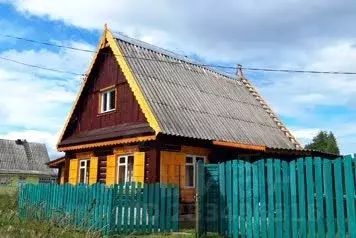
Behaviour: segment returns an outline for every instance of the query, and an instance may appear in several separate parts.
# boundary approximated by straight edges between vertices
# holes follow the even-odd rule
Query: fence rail
[[[91,231],[101,231],[105,234],[139,232],[144,233],[178,231],[179,190],[177,186],[158,184],[144,184],[131,182],[107,187],[102,184],[97,184],[89,186],[85,185],[78,185],[74,186],[67,184],[63,185],[51,184],[38,184],[40,185],[27,184],[22,186],[19,195],[19,208],[20,216],[26,219],[51,220],[60,225],[73,227],[80,230]]]
[[[253,237],[356,237],[356,212],[355,208],[356,198],[355,192],[356,180],[356,161],[350,156],[333,160],[318,158],[301,158],[289,162],[277,159],[271,159],[261,160],[251,163],[244,161],[235,160],[220,164],[210,165],[199,164],[197,181],[198,189],[198,199],[197,203],[199,212],[198,233],[218,232],[229,237],[247,236]]]

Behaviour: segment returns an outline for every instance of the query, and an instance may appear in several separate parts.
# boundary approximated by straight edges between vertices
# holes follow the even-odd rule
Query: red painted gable
[[[80,97],[76,108],[65,132],[62,142],[69,138],[74,138],[78,136],[83,137],[82,135],[92,134],[98,131],[102,131],[106,128],[110,130],[124,130],[126,127],[130,128],[143,127],[143,125],[149,126],[148,125],[147,121],[122,72],[112,52],[109,48],[102,49],[94,64],[93,69],[88,78],[87,83]],[[103,114],[99,113],[99,104],[100,90],[109,87],[115,85],[116,90],[116,107],[115,111]]]

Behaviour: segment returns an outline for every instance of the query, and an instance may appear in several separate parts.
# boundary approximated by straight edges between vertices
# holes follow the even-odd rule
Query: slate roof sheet
[[[16,141],[12,140],[8,140],[0,139],[0,173],[16,173],[27,174],[50,175],[54,175],[54,171],[47,166],[46,163],[49,162],[49,158],[47,150],[45,144],[29,142],[16,143]]]
[[[157,119],[163,134],[173,135],[201,139],[227,141],[258,145],[263,145],[274,148],[295,149],[296,147],[285,134],[257,100],[239,79],[195,64],[189,60],[176,55],[168,51],[120,36],[116,40],[132,70],[144,95]]]

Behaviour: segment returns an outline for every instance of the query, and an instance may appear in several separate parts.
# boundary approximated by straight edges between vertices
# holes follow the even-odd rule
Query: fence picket
[[[235,159],[232,163],[232,187],[233,191],[232,192],[233,195],[232,200],[232,210],[233,218],[232,216],[233,221],[232,228],[232,235],[234,238],[239,236],[239,225],[238,220],[239,222],[239,216],[238,211],[239,213],[238,207],[239,209],[238,196],[238,188],[239,190],[238,183],[238,161],[236,160]]]
[[[232,185],[231,180],[232,176],[231,165],[231,161],[227,161],[225,164],[226,174],[225,178],[225,182],[226,188],[225,186],[226,194],[226,212],[227,222],[226,221],[227,228],[226,226],[227,233],[230,237],[232,234],[232,222],[233,218],[232,213]]]
[[[282,219],[283,214],[282,207],[282,196],[281,177],[281,161],[277,159],[274,159],[275,185],[275,198],[276,218],[275,217],[276,224],[276,237],[280,237],[279,238],[283,237],[283,217]]]
[[[225,163],[221,163],[220,165],[219,163],[219,187],[221,196],[220,201],[220,207],[219,205],[220,212],[219,210],[220,216],[220,225],[219,230],[222,234],[226,234],[226,199],[225,180]]]
[[[291,206],[290,189],[290,185],[289,181],[290,181],[289,171],[289,167],[288,162],[284,161],[281,161],[282,165],[282,179],[283,203],[283,231],[284,229],[283,236],[286,237],[291,237],[291,229],[290,231],[291,223]]]
[[[165,223],[166,231],[171,232],[172,230],[172,185],[167,185],[166,196],[167,197],[166,202],[167,205],[166,210],[166,216],[165,220],[166,224]]]
[[[161,185],[160,188],[160,196],[159,194],[160,200],[160,217],[159,221],[160,225],[159,225],[161,230],[159,231],[166,231],[165,223],[166,217],[165,211],[166,203],[165,205],[166,201],[165,200],[166,196],[165,191],[166,193],[166,187],[165,185]]]
[[[304,170],[305,166],[303,158],[299,158],[297,161],[298,181],[298,193],[299,217],[299,232],[301,237],[306,237],[307,235],[306,213],[306,209],[305,192],[305,175]]]
[[[135,220],[136,229],[141,230],[142,230],[141,220],[142,218],[142,209],[141,205],[143,200],[142,199],[142,183],[137,183],[136,202],[136,222]]]
[[[267,215],[266,196],[266,184],[265,175],[266,177],[265,170],[265,161],[263,160],[259,160],[261,161],[258,161],[259,184],[260,194],[260,211],[261,221],[261,225],[260,229],[262,238],[266,238],[267,236]]]
[[[135,227],[134,220],[135,222],[135,205],[137,197],[136,196],[136,184],[135,182],[131,182],[130,197],[130,212],[129,216],[130,216],[129,224],[129,229],[130,231],[134,231]]]
[[[344,205],[344,198],[342,174],[342,169],[341,164],[342,166],[342,161],[339,159],[333,161],[334,169],[334,178],[336,205],[337,225],[337,231],[338,237],[346,237],[345,230],[345,226]]]
[[[152,232],[154,228],[153,224],[155,215],[154,214],[154,205],[155,207],[154,199],[155,185],[153,184],[149,184],[149,199],[148,208],[149,206],[148,215],[148,231],[151,232]]]
[[[334,196],[333,189],[333,185],[332,180],[333,182],[333,177],[331,165],[332,164],[330,160],[324,160],[323,163],[323,173],[325,196],[326,206],[327,226],[327,236],[331,238],[331,237],[335,237],[335,233],[334,210],[334,199],[333,201]]]
[[[356,226],[355,203],[356,199],[355,188],[356,184],[355,183],[355,179],[353,171],[352,162],[352,157],[350,156],[346,156],[343,161],[345,171],[344,176],[345,181],[346,201],[347,214],[348,214],[347,218],[348,224],[348,230],[350,237],[356,237]]]
[[[251,174],[251,163],[247,162],[245,164],[245,171],[246,177],[245,181],[246,183],[245,187],[246,191],[246,206],[246,228],[248,232],[247,233],[247,237],[252,237],[253,234],[252,229],[252,199]]]
[[[325,237],[325,230],[324,221],[325,217],[324,212],[324,207],[323,200],[324,202],[323,185],[323,180],[321,163],[321,159],[319,157],[314,159],[315,179],[315,185],[316,199],[317,227],[317,237]]]
[[[269,237],[275,237],[275,230],[274,211],[274,181],[273,160],[271,159],[267,159],[267,170],[268,192],[267,190],[268,198],[268,231]]]
[[[244,162],[239,160],[238,163],[239,173],[238,177],[239,183],[239,202],[240,220],[239,218],[240,224],[239,226],[240,230],[240,234],[241,236],[245,236],[246,235],[245,218],[245,177]]]
[[[256,237],[260,237],[260,222],[259,217],[260,219],[259,206],[259,182],[258,165],[256,161],[252,166],[253,187],[253,236]]]
[[[141,226],[144,233],[148,231],[147,226],[147,220],[148,212],[147,214],[148,208],[148,186],[147,184],[143,184],[143,195],[142,212],[142,219],[141,217],[142,222]]]
[[[178,186],[174,186],[173,191],[173,220],[172,218],[173,224],[173,231],[176,232],[178,231],[179,227],[179,190]]]
[[[159,219],[161,214],[160,207],[160,184],[156,183],[155,186],[155,191],[154,195],[155,205],[154,226],[154,230],[155,232],[159,232],[159,225],[160,219]]]
[[[307,205],[308,215],[307,213],[308,221],[308,237],[312,237],[311,238],[315,237],[315,215],[314,194],[314,187],[313,166],[313,162],[311,157],[307,157],[305,160],[306,173],[307,197]]]

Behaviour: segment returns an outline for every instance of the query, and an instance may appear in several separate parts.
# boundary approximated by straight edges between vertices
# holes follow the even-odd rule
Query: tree
[[[324,152],[336,154],[338,154],[340,153],[338,145],[335,137],[333,133],[331,132],[327,133],[326,131],[321,131],[313,138],[311,143],[306,145],[305,148],[306,149],[318,150]]]

